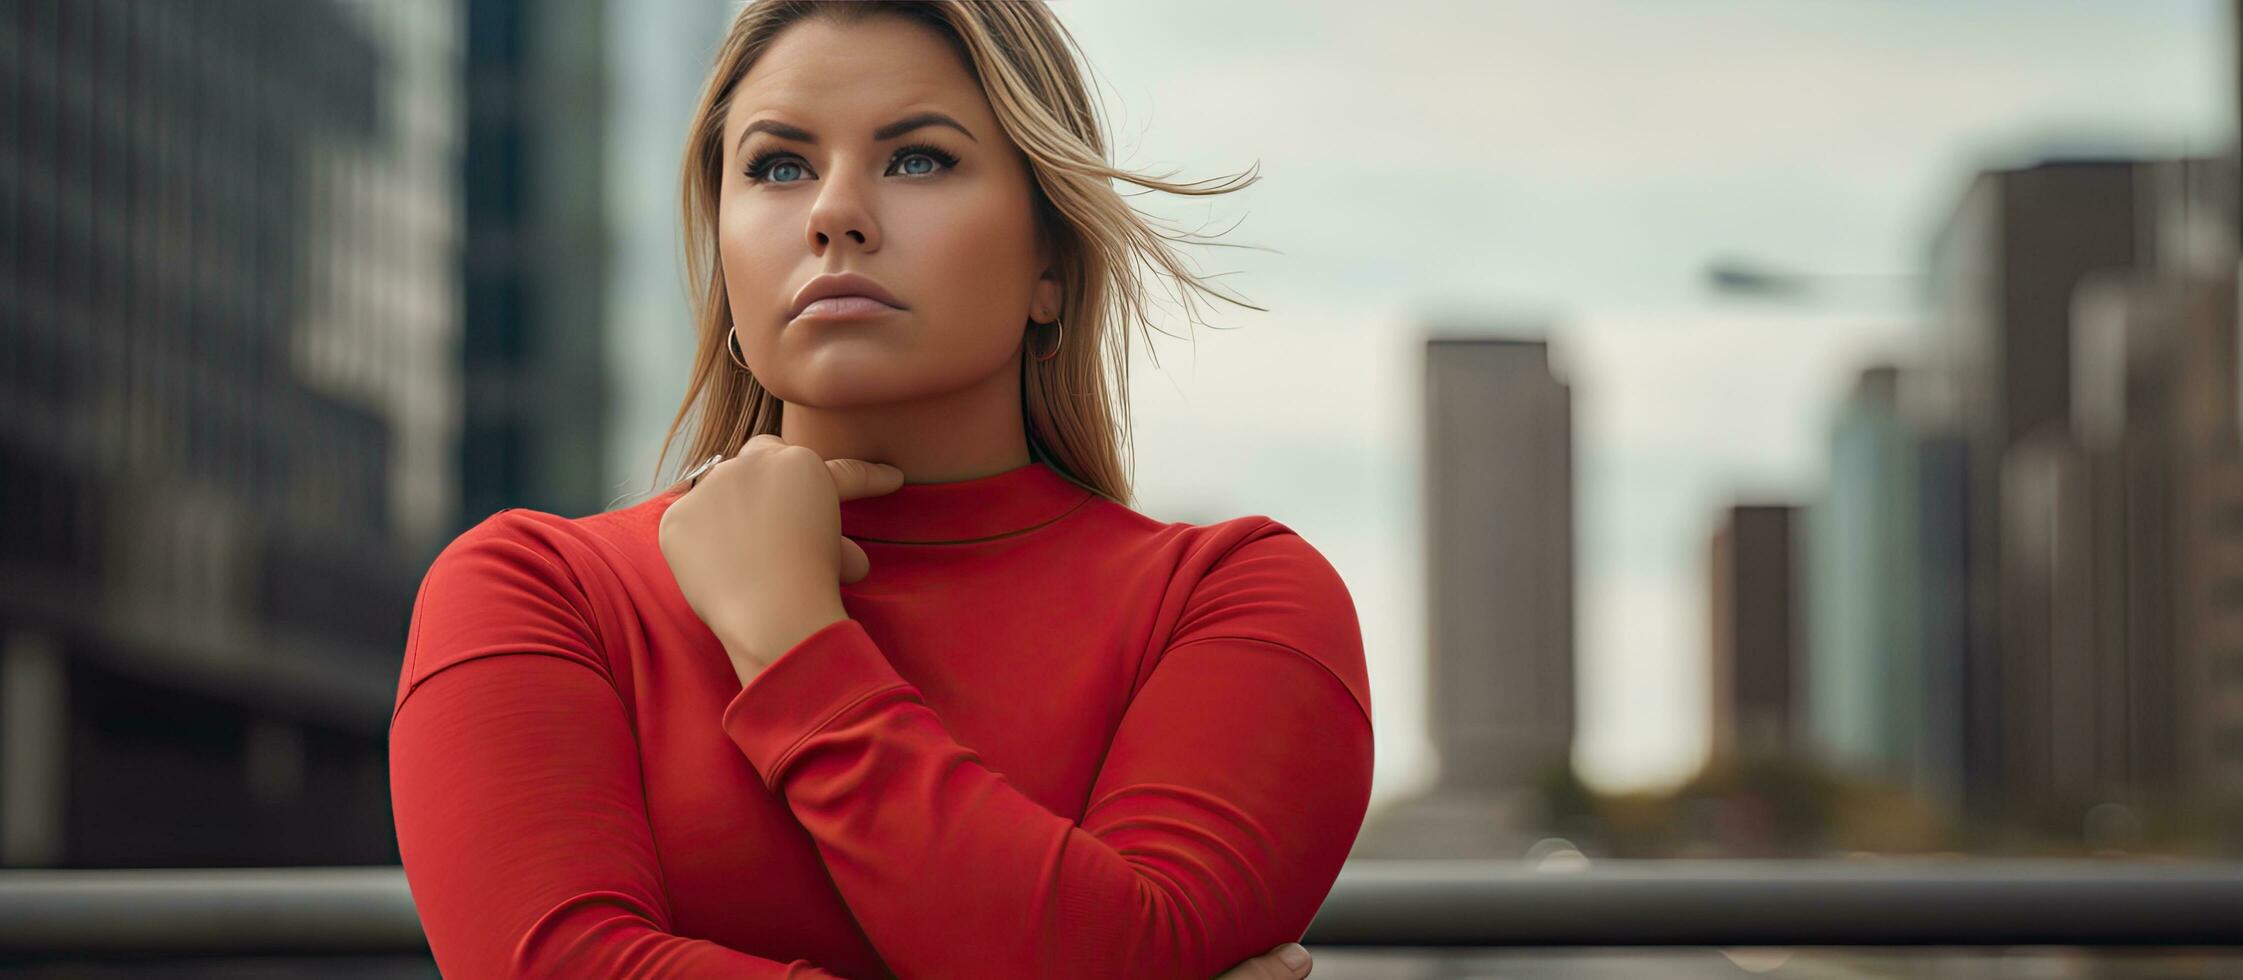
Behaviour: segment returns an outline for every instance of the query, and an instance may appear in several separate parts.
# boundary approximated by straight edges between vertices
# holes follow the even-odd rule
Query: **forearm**
[[[1108,753],[1106,771],[1080,820],[1052,812],[1020,791],[958,742],[857,626],[844,623],[815,634],[747,685],[725,712],[726,729],[815,840],[841,894],[889,963],[908,976],[960,976],[969,966],[1007,975],[1211,977],[1277,943],[1298,938],[1322,902],[1360,822],[1371,765],[1369,723],[1331,674],[1288,651],[1260,644],[1196,646],[1155,675]],[[1306,731],[1320,737],[1316,754],[1283,751]]]
[[[652,841],[645,829],[633,744],[614,693],[592,672],[557,658],[527,654],[477,658],[447,669],[422,682],[401,705],[389,736],[393,814],[408,884],[432,954],[447,976],[727,977],[802,980],[835,976],[798,957],[764,957],[673,932]]]

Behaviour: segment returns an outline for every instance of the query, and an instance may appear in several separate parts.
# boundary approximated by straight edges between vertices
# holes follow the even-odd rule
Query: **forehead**
[[[940,108],[982,132],[991,127],[973,125],[976,119],[987,121],[991,114],[980,88],[954,48],[933,28],[896,17],[875,17],[848,25],[813,19],[786,28],[754,63],[735,91],[727,122],[728,133],[767,113],[808,128],[823,138],[859,136],[905,106]],[[835,124],[845,124],[850,128],[830,134]]]

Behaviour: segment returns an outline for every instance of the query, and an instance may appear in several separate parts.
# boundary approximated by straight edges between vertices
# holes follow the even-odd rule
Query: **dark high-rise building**
[[[1930,262],[1935,361],[1954,429],[1967,447],[1967,546],[1968,582],[1964,781],[1973,814],[1993,817],[2041,798],[2030,755],[2049,742],[2048,717],[2029,692],[2046,689],[2048,662],[2045,649],[2027,649],[2012,639],[2031,634],[2034,607],[2005,572],[2003,555],[2017,552],[2005,539],[2003,512],[2010,452],[2038,429],[2067,427],[2071,400],[2071,291],[2096,269],[2133,267],[2145,259],[2137,167],[2131,160],[2054,161],[2020,169],[1982,173],[1974,179],[1934,241]]]
[[[0,6],[0,390],[0,504],[9,516],[0,571],[0,865],[73,867],[395,862],[386,783],[386,730],[408,610],[420,571],[454,523],[456,267],[456,7],[444,2],[141,3],[124,0],[18,0]]]
[[[1965,781],[1979,815],[2075,830],[2116,806],[2163,804],[2168,813],[2187,807],[2173,796],[2217,792],[2225,779],[2220,734],[2232,724],[2216,673],[2243,622],[2243,577],[2223,515],[2240,511],[2231,474],[2238,446],[2234,294],[2233,161],[2226,160],[2058,162],[1980,175],[1938,239],[1933,262],[1946,419],[1967,447],[1969,639]]]
[[[1786,505],[1736,505],[1725,511],[1711,541],[1709,566],[1710,686],[1710,745],[1715,756],[1786,756],[1798,749],[1794,718],[1796,690],[1802,680],[1802,620],[1794,555],[1798,508]]]
[[[610,235],[605,178],[609,55],[603,43],[603,25],[610,16],[606,0],[531,3],[524,0],[466,0],[465,319],[462,325],[464,415],[459,461],[463,521],[470,524],[502,508],[520,505],[572,517],[605,510],[610,499],[606,453],[612,397],[605,332]]]
[[[2073,753],[2049,762],[2064,795],[2147,807],[2166,813],[2206,814],[2243,798],[2243,655],[2243,483],[2243,437],[2239,439],[2232,159],[2146,163],[2142,178],[2151,191],[2150,226],[2163,246],[2157,265],[2107,273],[2085,282],[2075,297],[2075,455],[2089,509],[2079,539],[2051,543],[2080,555],[2093,591],[2076,683],[2054,686],[2074,696]]]

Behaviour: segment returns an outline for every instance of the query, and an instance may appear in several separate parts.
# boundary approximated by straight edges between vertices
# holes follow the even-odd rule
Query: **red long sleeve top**
[[[688,607],[657,545],[658,519],[677,493],[578,519],[511,507],[460,534],[432,561],[416,599],[389,738],[394,818],[407,881],[437,964],[450,977],[1210,977],[1302,934],[1333,884],[1366,814],[1374,758],[1367,680],[1355,607],[1336,570],[1293,530],[1260,515],[1203,526],[1158,522],[1080,486],[1041,462],[975,480],[926,484],[841,503],[842,531],[868,552],[871,574],[839,589],[848,616],[803,639],[742,686],[719,641]]]

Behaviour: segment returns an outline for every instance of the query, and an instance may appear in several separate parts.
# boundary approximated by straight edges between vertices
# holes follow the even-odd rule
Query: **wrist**
[[[849,618],[838,595],[816,599],[767,603],[762,610],[741,616],[714,630],[731,659],[737,664],[744,662],[759,670],[813,634],[833,623]]]

